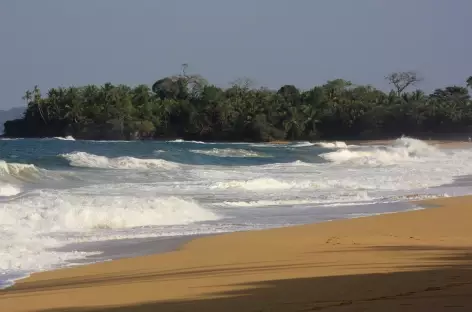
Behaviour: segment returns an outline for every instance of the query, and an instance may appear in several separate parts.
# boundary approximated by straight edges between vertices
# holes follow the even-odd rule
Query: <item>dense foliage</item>
[[[176,138],[207,140],[250,141],[351,138],[375,138],[405,135],[428,135],[434,133],[467,133],[472,122],[472,104],[467,87],[451,86],[437,90],[428,95],[420,90],[409,92],[404,91],[420,80],[414,72],[393,73],[386,77],[394,89],[389,94],[370,86],[360,86],[341,79],[329,81],[324,85],[301,91],[292,85],[284,85],[278,90],[251,88],[249,81],[241,81],[224,90],[208,83],[201,76],[184,74],[160,79],[150,87],[143,85],[132,87],[107,83],[102,86],[89,85],[84,87],[52,88],[44,97],[36,86],[33,91],[27,91],[24,97],[28,105],[23,118],[5,122],[5,135],[12,137],[46,137],[71,135],[77,138],[90,139],[119,139]],[[467,81],[467,86],[472,88],[472,76]]]

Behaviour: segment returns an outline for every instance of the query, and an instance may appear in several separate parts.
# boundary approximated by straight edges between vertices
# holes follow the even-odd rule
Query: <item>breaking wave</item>
[[[253,151],[242,149],[222,149],[214,148],[210,150],[190,150],[190,152],[200,154],[211,156],[222,157],[265,157],[264,155]]]
[[[176,163],[160,159],[141,159],[127,156],[112,158],[91,154],[84,152],[72,152],[74,153],[62,154],[60,156],[68,160],[71,166],[78,167],[109,169],[154,169],[158,168],[163,169],[174,169],[180,166]]]
[[[316,145],[314,143],[306,142],[301,142],[299,143],[298,143],[292,146],[293,147],[307,147]]]
[[[181,139],[175,139],[177,140],[166,141],[169,143],[189,143],[202,144],[206,144],[205,142],[201,141],[188,141]]]
[[[31,164],[10,163],[2,160],[0,160],[0,179],[4,181],[9,183],[14,182],[30,182],[38,180],[41,176],[41,170],[35,166]],[[11,191],[13,189],[10,187],[6,187]]]
[[[340,141],[337,141],[333,142],[320,142],[314,143],[315,146],[319,146],[319,147],[332,149],[343,148],[348,148],[347,144],[344,142]]]
[[[444,155],[443,153],[436,148],[420,140],[404,137],[395,140],[391,146],[380,148],[382,147],[371,148],[364,150],[354,150],[344,149],[319,155],[323,158],[328,161],[336,163],[348,163],[370,165],[390,165],[402,162],[420,161],[425,158]]]
[[[19,200],[0,202],[0,231],[2,239],[0,241],[0,275],[5,281],[10,279],[9,272],[20,274],[52,268],[71,260],[83,258],[88,254],[81,252],[67,252],[57,251],[57,248],[76,240],[69,235],[75,234],[76,239],[82,240],[88,236],[98,233],[101,238],[106,239],[109,234],[113,237],[120,233],[129,238],[134,237],[134,231],[125,232],[125,229],[155,226],[165,226],[184,225],[201,221],[218,220],[219,216],[195,202],[176,197],[83,195],[57,191],[35,191],[24,196]],[[87,240],[94,241],[93,237]]]
[[[9,163],[5,161],[1,160],[0,161],[0,174],[1,176],[8,175],[18,177],[18,178],[22,177],[26,177],[36,176],[39,172],[39,171],[36,166],[35,166],[31,164]]]
[[[71,141],[75,141],[75,138],[71,136],[68,136],[64,137],[54,137],[54,139],[60,140]]]
[[[130,196],[115,196],[70,194],[63,192],[39,191],[22,198],[21,203],[13,201],[2,205],[9,217],[5,215],[0,224],[6,222],[8,227],[8,219],[17,220],[15,226],[23,227],[33,231],[42,233],[64,231],[80,231],[101,228],[111,228],[115,229],[162,225],[182,225],[200,221],[217,220],[218,216],[212,212],[200,206],[197,202],[186,200],[176,197]]]

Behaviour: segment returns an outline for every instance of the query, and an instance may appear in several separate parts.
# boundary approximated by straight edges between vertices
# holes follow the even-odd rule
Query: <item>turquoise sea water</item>
[[[467,187],[451,185],[456,177],[472,173],[472,151],[467,149],[439,150],[421,141],[402,137],[389,146],[358,146],[337,142],[273,144],[235,143],[231,144],[175,141],[111,142],[78,141],[57,138],[36,140],[0,140],[0,286],[6,286],[13,280],[32,272],[51,269],[79,261],[94,253],[61,251],[65,245],[133,238],[167,237],[259,229],[363,216],[414,208],[405,201],[413,199],[467,193]]]

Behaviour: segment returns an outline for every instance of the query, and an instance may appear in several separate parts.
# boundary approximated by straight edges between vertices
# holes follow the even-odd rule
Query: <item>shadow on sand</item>
[[[244,290],[231,291],[211,294],[211,298],[202,298],[198,300],[152,302],[133,306],[56,309],[52,310],[44,310],[39,312],[115,312],[134,311],[138,312],[159,311],[164,312],[173,311],[254,311],[380,311],[472,311],[472,251],[467,248],[447,248],[435,246],[395,246],[393,247],[375,247],[375,251],[398,251],[415,253],[420,252],[439,252],[442,256],[432,257],[426,262],[431,264],[420,266],[399,268],[405,272],[395,272],[379,274],[367,274],[291,279],[260,282],[243,285]],[[292,266],[267,262],[244,267],[235,267],[231,269],[214,267],[210,268],[195,268],[179,271],[165,272],[149,275],[115,276],[98,275],[88,278],[69,279],[38,283],[29,283],[15,289],[0,292],[0,297],[14,291],[15,296],[24,296],[26,301],[30,292],[39,291],[79,288],[121,284],[128,284],[169,279],[186,279],[226,275],[229,282],[234,275],[252,272],[289,270]],[[318,266],[331,266],[331,264],[313,263]],[[366,263],[365,266],[375,266],[375,263]],[[310,267],[309,263],[297,267]],[[377,264],[385,268],[386,263]]]

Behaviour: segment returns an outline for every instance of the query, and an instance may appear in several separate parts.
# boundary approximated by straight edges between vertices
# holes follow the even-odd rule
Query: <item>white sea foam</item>
[[[70,136],[62,137],[54,137],[54,139],[60,140],[71,141],[75,141],[75,138],[74,137],[69,135]]]
[[[332,216],[353,217],[385,211],[372,204],[409,201],[413,199],[435,197],[437,193],[459,194],[457,189],[429,188],[452,182],[455,176],[472,173],[472,150],[439,150],[420,141],[403,137],[389,146],[347,146],[333,143],[322,157],[329,162],[314,163],[320,150],[308,148],[302,151],[293,147],[309,144],[304,142],[281,145],[262,151],[269,155],[275,150],[273,164],[244,166],[236,159],[229,166],[215,165],[186,165],[164,161],[153,152],[155,159],[139,159],[127,156],[112,158],[80,152],[61,155],[74,166],[96,168],[127,169],[171,169],[167,170],[83,170],[68,167],[66,172],[49,171],[29,165],[0,162],[0,188],[0,192],[11,196],[0,198],[0,287],[19,273],[55,268],[67,261],[84,258],[86,253],[59,252],[56,248],[69,243],[101,241],[116,239],[212,233],[263,228],[323,220]],[[129,149],[136,147],[105,143],[107,152],[119,151],[121,155],[132,155]],[[57,189],[53,189],[58,181],[48,179],[46,185],[42,184],[48,176],[64,177],[67,173],[78,178],[68,185],[68,177]],[[244,149],[251,150],[249,142],[241,146],[217,146],[219,150]],[[161,149],[162,143],[151,142],[143,151]],[[182,145],[178,147],[182,157],[190,151]],[[313,150],[313,158],[306,157],[308,150]],[[305,161],[283,163],[301,158]],[[35,184],[21,183],[33,179]],[[22,192],[14,197],[16,191]]]
[[[253,151],[242,149],[230,149],[232,148],[222,149],[214,148],[210,150],[192,150],[189,152],[206,155],[212,156],[223,157],[265,157],[263,154]]]
[[[313,203],[317,203],[317,201],[309,200],[259,200],[257,201],[226,201],[221,204],[218,205],[221,205],[231,207],[256,207],[279,206],[283,206],[288,205],[286,206],[295,205],[303,205]]]
[[[411,155],[418,156],[430,156],[435,153],[443,155],[438,148],[429,144],[424,141],[412,138],[407,137],[403,137],[395,140],[391,145],[395,148],[402,149],[406,149]]]
[[[374,199],[368,195],[367,192],[356,192],[354,193],[344,194],[344,196],[339,198],[333,198],[328,196],[324,198],[314,199],[290,199],[268,200],[244,201],[226,201],[219,205],[231,207],[248,207],[246,208],[255,207],[285,206],[308,205],[312,204],[315,205],[330,205],[334,206],[347,205],[352,205],[359,202],[364,202],[371,201]]]
[[[260,178],[245,180],[233,180],[216,182],[211,185],[210,188],[215,190],[219,189],[223,190],[236,189],[251,191],[256,191],[287,190],[291,189],[298,190],[325,190],[337,188],[346,189],[360,189],[365,190],[372,189],[376,189],[375,184],[374,186],[357,181],[350,178],[338,179],[331,179],[324,177],[326,178],[316,178],[312,180],[308,180],[306,179],[286,180],[271,178]]]
[[[173,143],[188,143],[203,144],[207,144],[206,142],[200,141],[188,141],[181,139],[175,139],[177,140],[168,141],[166,142]],[[209,144],[211,144],[210,142]]]
[[[0,161],[0,179],[1,179],[7,182],[15,181],[34,181],[39,179],[41,175],[41,171],[35,166],[31,164],[11,163],[1,160]]]
[[[17,186],[10,184],[4,184],[0,182],[0,197],[7,197],[16,195],[20,193],[21,193],[21,188]]]
[[[316,145],[314,143],[306,142],[301,142],[293,145],[291,146],[293,147],[308,147]]]
[[[6,217],[5,219],[15,219],[15,224],[36,232],[78,231],[99,228],[127,228],[154,225],[163,225],[186,224],[198,221],[218,219],[215,214],[201,207],[195,202],[175,197],[129,196],[83,195],[57,191],[40,191],[21,198],[21,203],[14,201],[0,205],[11,218]]]
[[[0,161],[0,175],[10,175],[19,177],[22,176],[29,176],[38,172],[38,170],[35,166],[31,164],[11,163],[1,160]]]
[[[318,147],[333,149],[344,148],[348,148],[347,144],[344,142],[340,141],[337,141],[333,142],[319,142],[313,144],[316,146],[320,146]]]
[[[175,197],[85,195],[75,194],[68,191],[35,191],[20,198],[6,202],[0,202],[0,276],[20,272],[24,274],[29,272],[50,269],[67,261],[82,258],[88,253],[64,252],[53,251],[58,247],[71,242],[70,233],[74,233],[80,239],[80,233],[84,233],[86,238],[88,232],[106,239],[110,230],[111,237],[117,236],[115,230],[121,230],[144,227],[157,226],[183,225],[200,221],[217,220],[219,216],[201,206],[196,202]],[[133,238],[135,231],[120,232],[123,238]]]
[[[251,143],[250,146],[255,147],[263,148],[280,147],[285,147],[289,146],[285,143]]]
[[[112,158],[91,154],[84,152],[72,152],[74,153],[62,154],[61,156],[69,161],[71,166],[78,167],[112,169],[154,169],[158,168],[165,169],[174,169],[180,166],[176,163],[160,159],[141,159],[127,156]]]
[[[86,142],[101,143],[132,143],[136,141],[131,140],[89,140]]]
[[[378,147],[361,150],[357,150],[343,149],[328,153],[322,154],[320,156],[329,161],[337,163],[346,163],[374,165],[388,165],[397,164],[403,162],[421,161],[432,157],[445,155],[435,147],[419,140],[404,137],[395,141],[392,145],[384,148]]]
[[[294,188],[307,188],[319,186],[319,184],[314,183],[310,181],[282,181],[272,178],[257,178],[259,179],[243,180],[238,180],[218,182],[215,183],[209,188],[214,189],[241,189],[251,191],[274,190],[284,190]]]

